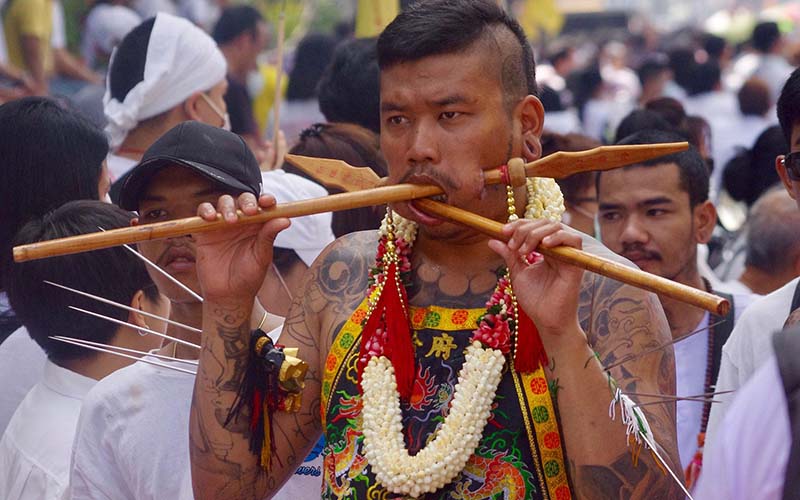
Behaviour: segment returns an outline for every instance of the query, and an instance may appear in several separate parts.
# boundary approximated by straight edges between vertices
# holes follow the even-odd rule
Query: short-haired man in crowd
[[[161,338],[153,334],[140,335],[135,328],[123,326],[70,309],[72,305],[140,327],[163,332],[164,322],[139,314],[138,310],[164,317],[169,312],[169,302],[160,294],[141,262],[121,247],[10,265],[4,276],[12,305],[30,335],[48,355],[41,379],[28,393],[15,412],[0,441],[0,496],[5,500],[59,500],[67,489],[72,444],[83,399],[97,381],[132,362],[128,359],[97,352],[56,340],[50,336],[61,336],[142,351],[153,349],[161,345]],[[25,244],[95,232],[98,226],[110,229],[128,227],[133,215],[103,201],[71,201],[51,212],[26,224],[17,235],[15,244]],[[129,311],[83,297],[49,284],[45,280],[102,297],[133,308]]]
[[[231,131],[244,137],[258,158],[266,154],[264,141],[253,113],[252,99],[247,84],[250,73],[258,70],[257,56],[265,49],[269,35],[267,24],[258,10],[248,5],[239,5],[225,8],[214,26],[212,36],[225,57],[228,69],[227,76],[228,88],[224,98],[230,118]]]
[[[780,288],[800,275],[800,213],[795,202],[782,187],[778,186],[766,192],[754,203],[747,220],[744,270],[735,282],[725,282],[726,287],[737,286],[742,292],[766,295]]]
[[[70,486],[72,499],[147,499],[178,498],[188,467],[188,425],[193,376],[170,369],[192,367],[185,361],[197,359],[197,350],[184,343],[201,344],[201,338],[197,331],[202,325],[202,302],[162,275],[151,270],[153,279],[172,304],[170,319],[185,327],[170,323],[167,334],[185,343],[169,342],[158,353],[174,360],[160,361],[166,368],[137,363],[102,380],[88,395],[82,410],[74,445]],[[278,171],[261,173],[256,159],[241,137],[219,128],[189,120],[178,125],[153,144],[127,178],[121,192],[121,206],[139,213],[139,225],[167,221],[190,216],[201,202],[215,199],[222,194],[260,193],[263,180],[267,178],[272,189],[279,183],[301,193],[309,193],[311,181]],[[276,243],[286,255],[268,274],[270,297],[276,305],[287,304],[296,290],[306,266],[333,236],[330,227],[330,213],[304,217]],[[138,244],[142,253],[191,290],[200,291],[195,264],[196,255],[194,237],[185,236]],[[281,326],[283,318],[270,314],[254,299],[250,325],[271,332]],[[318,475],[298,475],[288,485],[319,489],[322,463],[316,463]],[[324,189],[316,185],[318,191],[310,196],[324,196]]]
[[[224,98],[227,88],[225,59],[213,39],[187,20],[160,12],[155,18],[148,19],[128,33],[118,46],[108,70],[104,110],[108,123],[106,130],[109,136],[112,151],[108,158],[109,169],[116,184],[111,197],[116,201],[121,183],[117,183],[142,157],[143,153],[162,135],[181,122],[194,120],[225,128],[228,122]]]
[[[538,246],[569,245],[611,255],[602,245],[544,219],[546,213],[533,207],[537,202],[558,213],[554,182],[541,179],[534,190],[530,215],[540,220],[520,220],[506,227],[508,245],[427,214],[414,202],[395,203],[391,226],[386,227],[379,246],[392,253],[391,233],[399,240],[400,273],[408,278],[408,305],[387,304],[386,316],[399,315],[399,325],[408,320],[415,334],[401,337],[402,329],[390,330],[386,339],[411,358],[393,360],[405,395],[399,407],[395,385],[382,386],[359,382],[360,336],[371,336],[363,353],[369,368],[383,362],[383,335],[371,320],[367,322],[370,268],[378,279],[393,274],[392,256],[376,261],[379,242],[374,232],[350,234],[334,243],[315,262],[289,315],[280,342],[296,347],[310,367],[299,413],[274,413],[274,458],[267,474],[256,456],[246,449],[250,425],[238,419],[224,426],[249,357],[246,345],[252,333],[246,319],[271,258],[270,239],[288,224],[285,219],[198,235],[198,274],[204,294],[204,346],[201,352],[190,426],[195,498],[262,498],[276,491],[323,430],[326,438],[323,498],[358,498],[428,491],[427,498],[458,496],[526,498],[644,498],[656,491],[664,498],[679,498],[679,489],[648,456],[633,467],[624,427],[608,418],[609,380],[601,364],[670,338],[656,297],[598,276],[584,276],[581,270],[546,259],[528,267],[522,259]],[[527,190],[516,188],[512,204],[505,186],[483,186],[483,171],[505,163],[511,157],[538,158],[544,115],[536,94],[533,56],[520,27],[491,0],[435,0],[413,4],[388,26],[378,41],[381,86],[382,150],[389,166],[389,183],[439,184],[448,203],[505,222],[510,208],[523,215]],[[548,358],[543,365],[532,344],[521,350],[501,377],[474,386],[476,373],[461,374],[473,329],[491,297],[508,265],[518,306],[500,307],[491,320],[503,331],[509,309],[527,313],[537,327]],[[669,347],[626,364],[626,373],[612,371],[621,386],[633,392],[674,391],[674,361]],[[673,413],[667,405],[643,407],[672,468],[677,468]],[[246,194],[237,199],[222,196],[217,206],[225,221],[236,221],[235,206],[251,215],[272,201]],[[464,399],[484,413],[454,420],[449,408],[464,408]],[[408,455],[416,455],[407,473],[426,477],[410,484],[392,464],[407,463]],[[368,417],[390,412],[391,430],[387,436]],[[218,212],[206,203],[197,212],[208,220],[216,220]],[[406,286],[399,280],[383,288],[390,295]],[[430,463],[432,450],[441,446],[442,462]],[[391,409],[370,398],[389,394]],[[493,392],[479,398],[472,388],[479,385]],[[468,438],[475,446],[458,448]],[[532,330],[522,327],[525,340]]]
[[[598,174],[597,189],[599,209],[598,218],[602,241],[612,250],[634,262],[643,270],[688,286],[711,292],[711,285],[698,271],[697,246],[708,242],[716,222],[716,209],[709,200],[709,171],[697,151],[691,146],[689,150]],[[675,343],[676,380],[677,396],[694,396],[712,392],[723,344],[732,330],[734,318],[749,304],[749,296],[736,296],[731,299],[731,312],[724,318],[666,296],[661,298],[673,338],[677,339],[697,330],[701,332]],[[678,400],[677,409],[678,442],[682,466],[687,467],[694,457],[698,448],[698,436],[705,432],[711,404]],[[620,144],[650,144],[681,141],[681,137],[673,133],[651,130],[634,134],[623,140]]]

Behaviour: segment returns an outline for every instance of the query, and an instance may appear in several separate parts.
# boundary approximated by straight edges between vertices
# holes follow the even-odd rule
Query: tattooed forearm
[[[574,462],[570,460],[570,471],[573,482],[576,486],[575,497],[584,500],[599,500],[645,498],[649,500],[660,500],[680,498],[682,493],[678,485],[669,477],[662,474],[658,467],[651,463],[649,468],[643,464],[634,465],[631,455],[626,453],[607,467],[591,465],[576,466]],[[640,457],[640,462],[653,461],[644,450]]]

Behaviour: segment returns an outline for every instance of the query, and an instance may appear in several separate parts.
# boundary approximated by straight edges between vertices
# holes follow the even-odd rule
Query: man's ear
[[[528,95],[518,103],[515,109],[515,121],[518,125],[521,138],[521,153],[523,158],[527,161],[532,161],[538,159],[542,153],[540,137],[543,129],[544,119],[544,110],[542,105],[538,98],[532,95]]]
[[[796,200],[795,194],[793,189],[792,180],[788,176],[784,162],[784,155],[780,155],[776,157],[775,164],[776,171],[779,176],[784,187],[787,192],[791,198]]]
[[[710,199],[704,202],[699,204],[694,208],[693,212],[695,231],[695,235],[698,243],[705,244],[711,239],[717,220],[717,214],[716,209]]]
[[[145,316],[136,312],[129,311],[128,319],[127,322],[136,325],[140,327],[150,329],[146,321]],[[143,310],[145,297],[143,290],[138,290],[131,300],[130,307],[137,310]]]
[[[189,120],[200,121],[204,121],[200,113],[198,105],[201,99],[200,92],[195,92],[186,99],[183,104],[183,110]]]

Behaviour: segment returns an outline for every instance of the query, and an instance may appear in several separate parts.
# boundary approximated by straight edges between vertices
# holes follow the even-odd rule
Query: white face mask
[[[223,130],[231,131],[231,126],[230,117],[227,112],[223,113],[210,97],[204,93],[200,93],[201,96],[209,106],[219,117],[223,119],[223,123],[220,128],[225,129]]]
[[[260,95],[265,85],[264,75],[259,70],[255,70],[248,73],[247,77],[246,86],[249,94],[251,98],[255,98],[256,96]]]

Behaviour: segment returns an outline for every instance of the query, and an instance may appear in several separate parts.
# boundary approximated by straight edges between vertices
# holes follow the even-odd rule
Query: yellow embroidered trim
[[[553,402],[543,367],[540,365],[536,372],[519,374],[526,397],[528,401],[528,406],[535,430],[535,436],[538,447],[540,460],[550,498],[556,500],[566,500],[571,498],[571,494],[566,471],[560,431]]]

